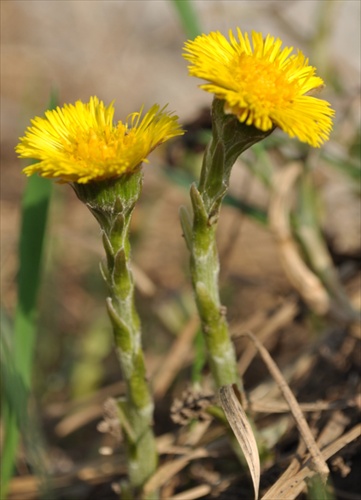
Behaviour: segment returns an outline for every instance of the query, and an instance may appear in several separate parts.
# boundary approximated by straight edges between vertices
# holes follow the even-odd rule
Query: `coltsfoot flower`
[[[39,160],[38,163],[26,167],[23,171],[28,176],[38,172],[42,177],[53,178],[61,182],[85,183],[115,178],[127,173],[135,172],[141,163],[147,161],[147,157],[154,148],[171,138],[184,133],[177,122],[177,117],[155,105],[142,117],[142,111],[130,114],[125,123],[120,121],[116,124],[113,123],[114,108],[112,102],[108,107],[96,97],[91,97],[89,103],[78,101],[74,104],[68,104],[45,113],[45,117],[36,117],[15,149],[19,157]]]
[[[240,121],[264,131],[270,130],[276,125],[290,136],[317,147],[327,140],[332,129],[332,117],[334,113],[328,102],[308,94],[323,87],[324,83],[322,79],[315,75],[316,69],[308,64],[308,60],[300,51],[292,55],[293,47],[282,47],[282,41],[269,35],[264,39],[261,33],[251,32],[252,46],[248,33],[242,34],[241,30],[237,29],[238,39],[229,31],[229,42],[219,31],[199,36],[193,41],[186,42],[184,58],[191,62],[189,74],[208,81],[199,87],[214,94],[216,98],[225,101],[224,112],[236,115]]]

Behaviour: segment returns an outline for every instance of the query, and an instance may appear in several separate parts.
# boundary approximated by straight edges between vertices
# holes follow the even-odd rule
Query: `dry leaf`
[[[249,468],[255,492],[255,499],[257,499],[259,494],[260,472],[260,462],[257,445],[252,428],[236,394],[235,390],[235,386],[227,385],[220,388],[220,402],[228,421],[243,452]]]

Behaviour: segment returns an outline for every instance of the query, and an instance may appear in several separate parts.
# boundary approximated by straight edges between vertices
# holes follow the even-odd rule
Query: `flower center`
[[[280,68],[276,61],[270,62],[270,61],[257,58],[253,55],[241,54],[238,59],[238,64],[233,65],[237,68],[235,76],[240,92],[244,99],[246,105],[254,109],[261,109],[266,113],[273,109],[289,104],[297,94],[298,83],[288,80],[285,70]]]
[[[91,129],[86,131],[82,130],[78,130],[74,135],[74,139],[63,146],[67,151],[75,162],[88,162],[101,163],[109,161],[114,161],[117,157],[119,151],[123,150],[131,145],[130,143],[134,142],[134,133],[128,130],[124,124],[120,123],[116,127],[112,127],[107,126],[103,127],[99,130]]]

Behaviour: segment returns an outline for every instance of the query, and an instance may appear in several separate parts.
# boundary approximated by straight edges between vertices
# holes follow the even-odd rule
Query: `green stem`
[[[191,189],[191,196],[194,214],[192,230],[191,261],[191,272],[194,291],[208,353],[211,371],[217,387],[228,384],[240,384],[234,347],[229,332],[225,312],[220,300],[218,279],[219,273],[219,260],[216,242],[216,233],[219,210],[212,211],[212,199],[209,195],[213,189],[206,184],[204,190],[200,191],[193,185]],[[208,149],[213,149],[213,141]]]
[[[131,175],[125,175],[115,181],[73,186],[79,198],[84,201],[100,224],[107,263],[100,268],[109,290],[107,302],[108,313],[113,326],[116,349],[126,386],[126,396],[119,404],[119,414],[126,441],[130,486],[135,498],[141,496],[141,490],[147,480],[156,470],[158,459],[155,440],[152,428],[154,407],[152,397],[146,379],[146,372],[141,342],[140,321],[134,305],[134,283],[130,265],[129,227],[133,210],[141,192],[142,182],[141,171]]]
[[[236,356],[225,315],[225,310],[220,301],[218,277],[219,273],[219,260],[216,242],[216,232],[222,201],[227,192],[232,167],[239,155],[248,148],[268,135],[273,131],[263,132],[253,127],[240,123],[235,115],[225,115],[224,110],[224,102],[215,98],[212,109],[212,138],[205,152],[198,189],[194,184],[191,188],[191,197],[193,212],[193,221],[183,209],[180,214],[184,234],[191,256],[191,267],[192,281],[206,345],[208,352],[210,367],[217,387],[228,384],[236,384],[242,389],[241,381],[238,373]]]

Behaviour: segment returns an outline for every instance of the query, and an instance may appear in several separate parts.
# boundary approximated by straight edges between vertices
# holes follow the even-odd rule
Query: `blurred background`
[[[187,64],[180,54],[192,28],[181,20],[178,2],[167,0],[1,1],[1,284],[3,329],[10,344],[17,301],[18,248],[22,197],[27,181],[21,170],[24,164],[17,159],[13,149],[34,115],[43,115],[54,91],[59,105],[96,95],[107,104],[115,100],[115,118],[124,120],[129,113],[159,103],[176,112],[189,134],[174,144],[157,150],[144,168],[145,181],[143,194],[134,216],[132,231],[134,268],[149,374],[162,400],[157,401],[156,428],[158,435],[173,429],[169,416],[170,405],[192,376],[193,343],[178,370],[163,387],[160,383],[161,366],[171,346],[195,314],[188,267],[188,257],[177,216],[180,205],[188,205],[189,185],[198,175],[202,152],[209,137],[209,109],[212,97],[197,87],[200,82],[187,76]],[[360,264],[360,6],[359,0],[257,1],[198,0],[192,3],[201,33],[218,30],[226,34],[230,28],[269,33],[304,52],[327,84],[322,94],[336,111],[335,126],[331,139],[320,152],[309,153],[309,149],[276,130],[263,152],[251,153],[235,165],[230,191],[232,198],[224,208],[219,231],[222,295],[233,331],[247,327],[261,330],[267,317],[291,302],[297,305],[283,323],[270,334],[268,347],[282,368],[300,357],[305,347],[334,327],[334,321],[305,303],[283,268],[279,248],[266,218],[270,200],[270,169],[278,170],[294,160],[312,165],[312,180],[317,196],[317,215],[327,249],[340,276],[337,291],[343,298],[337,302],[341,310],[347,301],[359,306]],[[105,290],[97,265],[103,254],[96,222],[67,185],[54,185],[48,220],[40,292],[33,375],[34,406],[53,473],[72,478],[58,487],[62,498],[93,498],[98,485],[100,498],[114,498],[109,483],[118,474],[116,466],[104,473],[98,464],[98,476],[92,481],[86,475],[74,479],[74,469],[99,458],[99,449],[109,443],[96,429],[106,397],[122,394],[121,375],[113,350],[112,335],[104,307]],[[300,394],[323,399],[354,393],[356,364],[353,359],[335,374],[334,394],[325,380],[312,393],[306,383],[299,385]],[[36,480],[32,481],[34,471],[22,446],[18,454],[17,477],[10,488],[10,498],[36,498]],[[245,374],[246,387],[250,389],[259,385],[267,370],[256,360]],[[347,318],[337,330],[344,335],[349,325]]]

